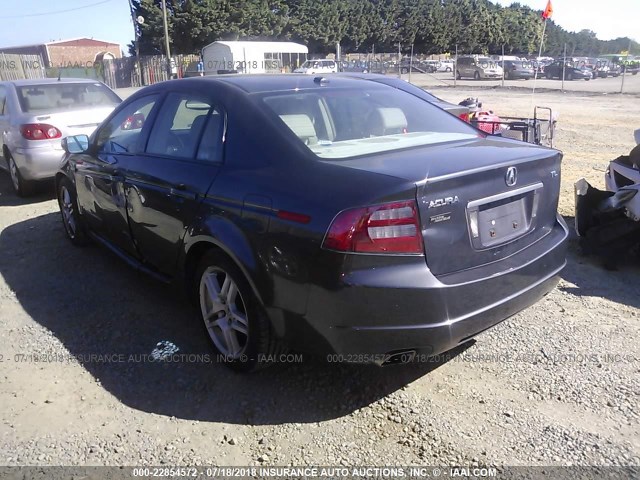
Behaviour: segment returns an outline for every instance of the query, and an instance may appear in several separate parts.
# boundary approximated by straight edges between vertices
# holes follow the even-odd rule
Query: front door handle
[[[113,165],[117,163],[117,159],[115,156],[108,154],[99,154],[97,158],[102,162],[108,165]]]

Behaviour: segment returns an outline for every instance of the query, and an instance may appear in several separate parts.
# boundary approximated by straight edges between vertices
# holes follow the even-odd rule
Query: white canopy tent
[[[308,49],[305,45],[292,42],[229,41],[217,41],[203,47],[202,54],[205,75],[214,75],[220,73],[227,73],[231,71],[237,71],[243,73],[278,73],[284,70],[291,71],[307,59]]]

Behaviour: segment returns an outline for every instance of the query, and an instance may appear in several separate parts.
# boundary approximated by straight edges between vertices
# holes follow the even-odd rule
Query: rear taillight
[[[423,254],[423,247],[416,201],[401,201],[361,208],[350,209],[340,212],[334,219],[324,239],[323,248],[345,252]]]
[[[464,121],[468,123],[470,121],[470,117],[468,112],[466,112],[458,115],[459,118]]]
[[[59,138],[63,135],[56,127],[48,124],[24,124],[20,126],[20,131],[22,135],[25,139],[32,140],[45,140]]]

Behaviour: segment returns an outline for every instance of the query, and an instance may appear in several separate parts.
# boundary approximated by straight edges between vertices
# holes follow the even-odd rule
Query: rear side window
[[[121,101],[119,97],[103,84],[99,83],[63,83],[32,85],[17,87],[18,98],[22,111],[32,113],[62,110],[66,111],[90,108],[111,107],[118,105]]]
[[[193,94],[170,93],[164,101],[151,131],[147,145],[146,152],[150,154],[187,159],[195,159],[214,162],[218,160],[218,147],[221,141],[222,116],[210,100]]]

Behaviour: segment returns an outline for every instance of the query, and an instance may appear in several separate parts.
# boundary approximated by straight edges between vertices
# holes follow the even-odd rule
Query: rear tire
[[[6,158],[8,170],[11,178],[13,188],[16,194],[21,197],[27,197],[33,193],[34,186],[33,182],[27,181],[23,178],[10,152],[7,152],[7,158]]]
[[[194,286],[199,303],[201,319],[214,350],[218,352],[226,366],[238,372],[252,372],[269,365],[277,355],[285,351],[275,333],[261,305],[241,270],[227,257],[216,251],[210,251],[204,255],[196,272]]]

